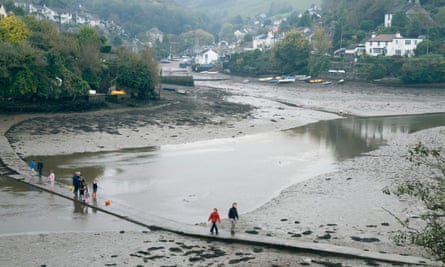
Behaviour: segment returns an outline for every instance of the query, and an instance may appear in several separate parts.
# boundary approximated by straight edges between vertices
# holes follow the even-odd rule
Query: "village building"
[[[407,56],[409,57],[414,55],[414,52],[418,44],[424,40],[421,38],[405,38],[400,35],[400,33],[392,34],[383,34],[377,35],[373,33],[371,38],[365,43],[365,48],[366,54],[373,56],[377,56],[381,55],[386,56]]]
[[[3,5],[0,5],[0,20],[5,18],[7,17],[7,13]]]
[[[218,61],[219,57],[218,53],[212,49],[211,48],[207,48],[200,53],[195,56],[195,64],[202,65],[212,64]]]

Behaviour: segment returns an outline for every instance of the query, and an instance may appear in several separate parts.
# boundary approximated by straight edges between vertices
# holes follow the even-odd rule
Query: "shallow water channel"
[[[292,184],[298,183],[324,173],[334,171],[339,161],[355,157],[375,149],[393,138],[402,138],[409,133],[424,129],[445,125],[445,114],[370,118],[360,118],[354,117],[328,121],[323,121],[289,130],[232,138],[212,140],[185,144],[122,150],[110,152],[90,153],[44,157],[35,156],[28,159],[41,159],[45,164],[45,172],[55,168],[58,183],[70,184],[73,171],[80,170],[90,183],[96,177],[99,184],[98,199],[108,199],[137,213],[152,214],[180,222],[191,223],[205,222],[212,208],[217,207],[224,218],[233,200],[238,202],[239,212],[244,213],[259,207],[278,195],[280,191]]]

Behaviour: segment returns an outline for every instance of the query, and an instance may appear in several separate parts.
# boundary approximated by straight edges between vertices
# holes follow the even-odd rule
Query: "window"
[[[405,45],[410,45],[411,44],[411,40],[405,40]]]
[[[395,55],[401,56],[402,55],[401,50],[402,49],[396,49],[395,51]]]
[[[383,54],[384,49],[380,48],[374,48],[373,51],[374,54]]]

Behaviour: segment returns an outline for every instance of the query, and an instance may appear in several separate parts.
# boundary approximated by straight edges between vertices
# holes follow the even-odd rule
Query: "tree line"
[[[0,20],[0,96],[6,98],[32,98],[49,99],[72,98],[87,95],[90,90],[106,93],[111,86],[129,89],[140,98],[145,99],[153,97],[159,78],[158,70],[153,51],[146,49],[138,53],[131,52],[123,48],[112,50],[110,46],[106,44],[106,39],[93,28],[88,26],[81,26],[77,32],[67,32],[59,31],[53,23],[43,20],[38,20],[32,17],[25,17],[9,16]]]

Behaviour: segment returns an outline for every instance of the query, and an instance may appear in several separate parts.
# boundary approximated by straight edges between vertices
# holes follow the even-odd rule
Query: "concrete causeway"
[[[128,208],[118,203],[114,203],[110,206],[100,205],[94,205],[90,203],[87,205],[100,211],[148,228],[152,230],[161,230],[195,238],[225,242],[261,246],[290,251],[336,256],[340,257],[372,260],[400,265],[443,266],[443,263],[420,257],[376,252],[349,247],[318,243],[304,242],[288,239],[266,236],[262,236],[243,233],[237,233],[234,235],[221,231],[218,236],[209,235],[207,227],[183,224],[158,217],[152,214],[142,213]],[[56,183],[54,190],[50,190],[47,184],[41,183],[35,174],[31,172],[27,164],[14,151],[5,135],[8,130],[14,123],[14,121],[4,119],[0,124],[0,175],[31,185],[37,189],[64,198],[74,201],[78,201],[66,187],[66,185]]]

